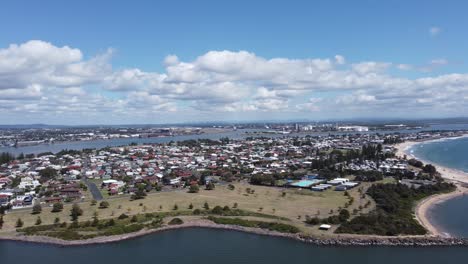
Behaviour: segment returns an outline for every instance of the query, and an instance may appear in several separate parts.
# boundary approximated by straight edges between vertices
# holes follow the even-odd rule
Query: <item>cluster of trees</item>
[[[64,150],[59,151],[56,155],[60,157],[61,156],[66,155],[70,155],[74,156],[77,155],[81,155],[82,153],[82,151],[78,150],[66,149],[62,149]]]
[[[384,142],[382,143],[387,144],[397,144],[403,142],[403,140],[399,137],[386,137],[385,139],[384,137]]]
[[[328,218],[321,219],[317,217],[312,217],[306,216],[306,220],[305,221],[306,223],[311,225],[326,224],[338,224],[346,222],[351,217],[350,212],[346,209],[341,209],[338,215],[329,216]]]
[[[436,170],[435,166],[431,165],[433,164],[426,164],[423,168],[423,172],[427,173],[431,175],[433,175],[437,173],[437,170]]]
[[[383,179],[383,174],[379,171],[360,171],[358,175],[355,178],[355,180],[360,181],[369,182],[373,182],[378,181]]]
[[[53,179],[57,176],[57,171],[54,169],[50,167],[48,167],[44,169],[39,171],[39,174],[41,178],[41,181],[44,182],[48,180]]]
[[[274,186],[275,184],[275,179],[272,175],[264,174],[254,174],[256,175],[252,175],[250,179],[250,183],[256,185],[265,185]]]
[[[419,168],[422,168],[424,164],[422,164],[424,163],[416,159],[412,158],[413,159],[410,159],[407,161],[409,165]]]
[[[450,191],[455,188],[453,184],[442,182],[432,185],[428,185],[415,189],[402,184],[377,184],[370,187],[367,192],[375,201],[377,206],[376,210],[366,215],[357,216],[348,222],[344,222],[335,232],[339,233],[372,234],[392,236],[397,235],[423,235],[427,231],[414,219],[412,210],[414,203],[418,200],[430,195],[437,193]]]
[[[15,156],[10,153],[6,152],[2,152],[0,155],[0,164],[3,164],[8,163],[14,160],[15,160]]]
[[[378,160],[380,157],[381,152],[382,154],[382,145],[380,144],[375,145],[373,144],[367,144],[362,146],[361,155],[361,156],[363,159],[372,160]]]

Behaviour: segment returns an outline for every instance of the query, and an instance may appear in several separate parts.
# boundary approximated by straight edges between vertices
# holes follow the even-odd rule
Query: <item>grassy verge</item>
[[[17,232],[30,236],[35,235],[39,235],[59,238],[65,240],[80,240],[103,236],[119,235],[123,234],[136,232],[146,228],[152,229],[161,227],[163,223],[163,217],[159,215],[146,214],[144,215],[136,215],[131,218],[123,215],[117,218],[102,220],[98,220],[82,222],[75,222],[71,224],[64,223],[51,225],[41,225],[22,228],[17,229]]]

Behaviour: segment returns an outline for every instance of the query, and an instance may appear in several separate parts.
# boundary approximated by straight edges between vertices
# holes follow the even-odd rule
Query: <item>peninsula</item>
[[[100,149],[64,150],[59,152],[16,156],[6,153],[1,154],[0,181],[1,226],[0,238],[71,245],[111,242],[169,229],[191,227],[227,228],[248,232],[289,237],[318,244],[367,245],[466,245],[463,239],[448,238],[434,227],[426,217],[427,208],[432,204],[465,192],[463,185],[468,179],[464,173],[416,159],[405,152],[412,142],[464,135],[465,131],[431,132],[372,134],[339,133],[324,136],[310,135],[274,137],[256,137],[185,140],[158,144],[138,144]]]

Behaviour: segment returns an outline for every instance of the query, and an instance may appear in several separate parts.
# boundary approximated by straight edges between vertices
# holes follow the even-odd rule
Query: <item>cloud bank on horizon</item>
[[[113,48],[93,57],[86,55],[78,48],[67,46],[60,47],[43,40],[33,40],[0,48],[0,108],[3,113],[0,122],[7,123],[30,123],[34,122],[76,124],[121,123],[154,123],[223,120],[293,119],[301,118],[310,119],[374,117],[426,117],[461,116],[468,111],[468,73],[433,74],[433,69],[451,63],[442,58],[433,59],[426,65],[399,64],[391,62],[371,61],[349,62],[342,53],[328,58],[264,58],[248,51],[213,50],[200,55],[192,61],[183,61],[175,55],[168,55],[164,61],[164,72],[150,72],[135,68],[114,68],[112,64]],[[411,71],[426,75],[424,77],[410,78],[403,74]],[[430,29],[431,36],[439,35],[442,29],[435,27]]]

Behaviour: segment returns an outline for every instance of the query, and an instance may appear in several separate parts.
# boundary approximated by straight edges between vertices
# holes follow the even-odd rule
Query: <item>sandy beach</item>
[[[415,156],[409,152],[410,148],[414,145],[422,142],[410,141],[402,143],[398,144],[395,146],[397,150],[396,155],[402,157],[406,155],[409,158],[415,158],[421,161],[425,164],[431,164],[435,166],[443,178],[456,184],[457,186],[457,190],[447,194],[433,195],[421,201],[417,206],[415,210],[416,218],[429,232],[431,236],[449,237],[450,235],[437,228],[430,220],[430,217],[428,213],[431,207],[448,200],[468,193],[468,189],[462,185],[468,184],[468,173],[458,170],[445,167],[435,163],[426,161]]]

